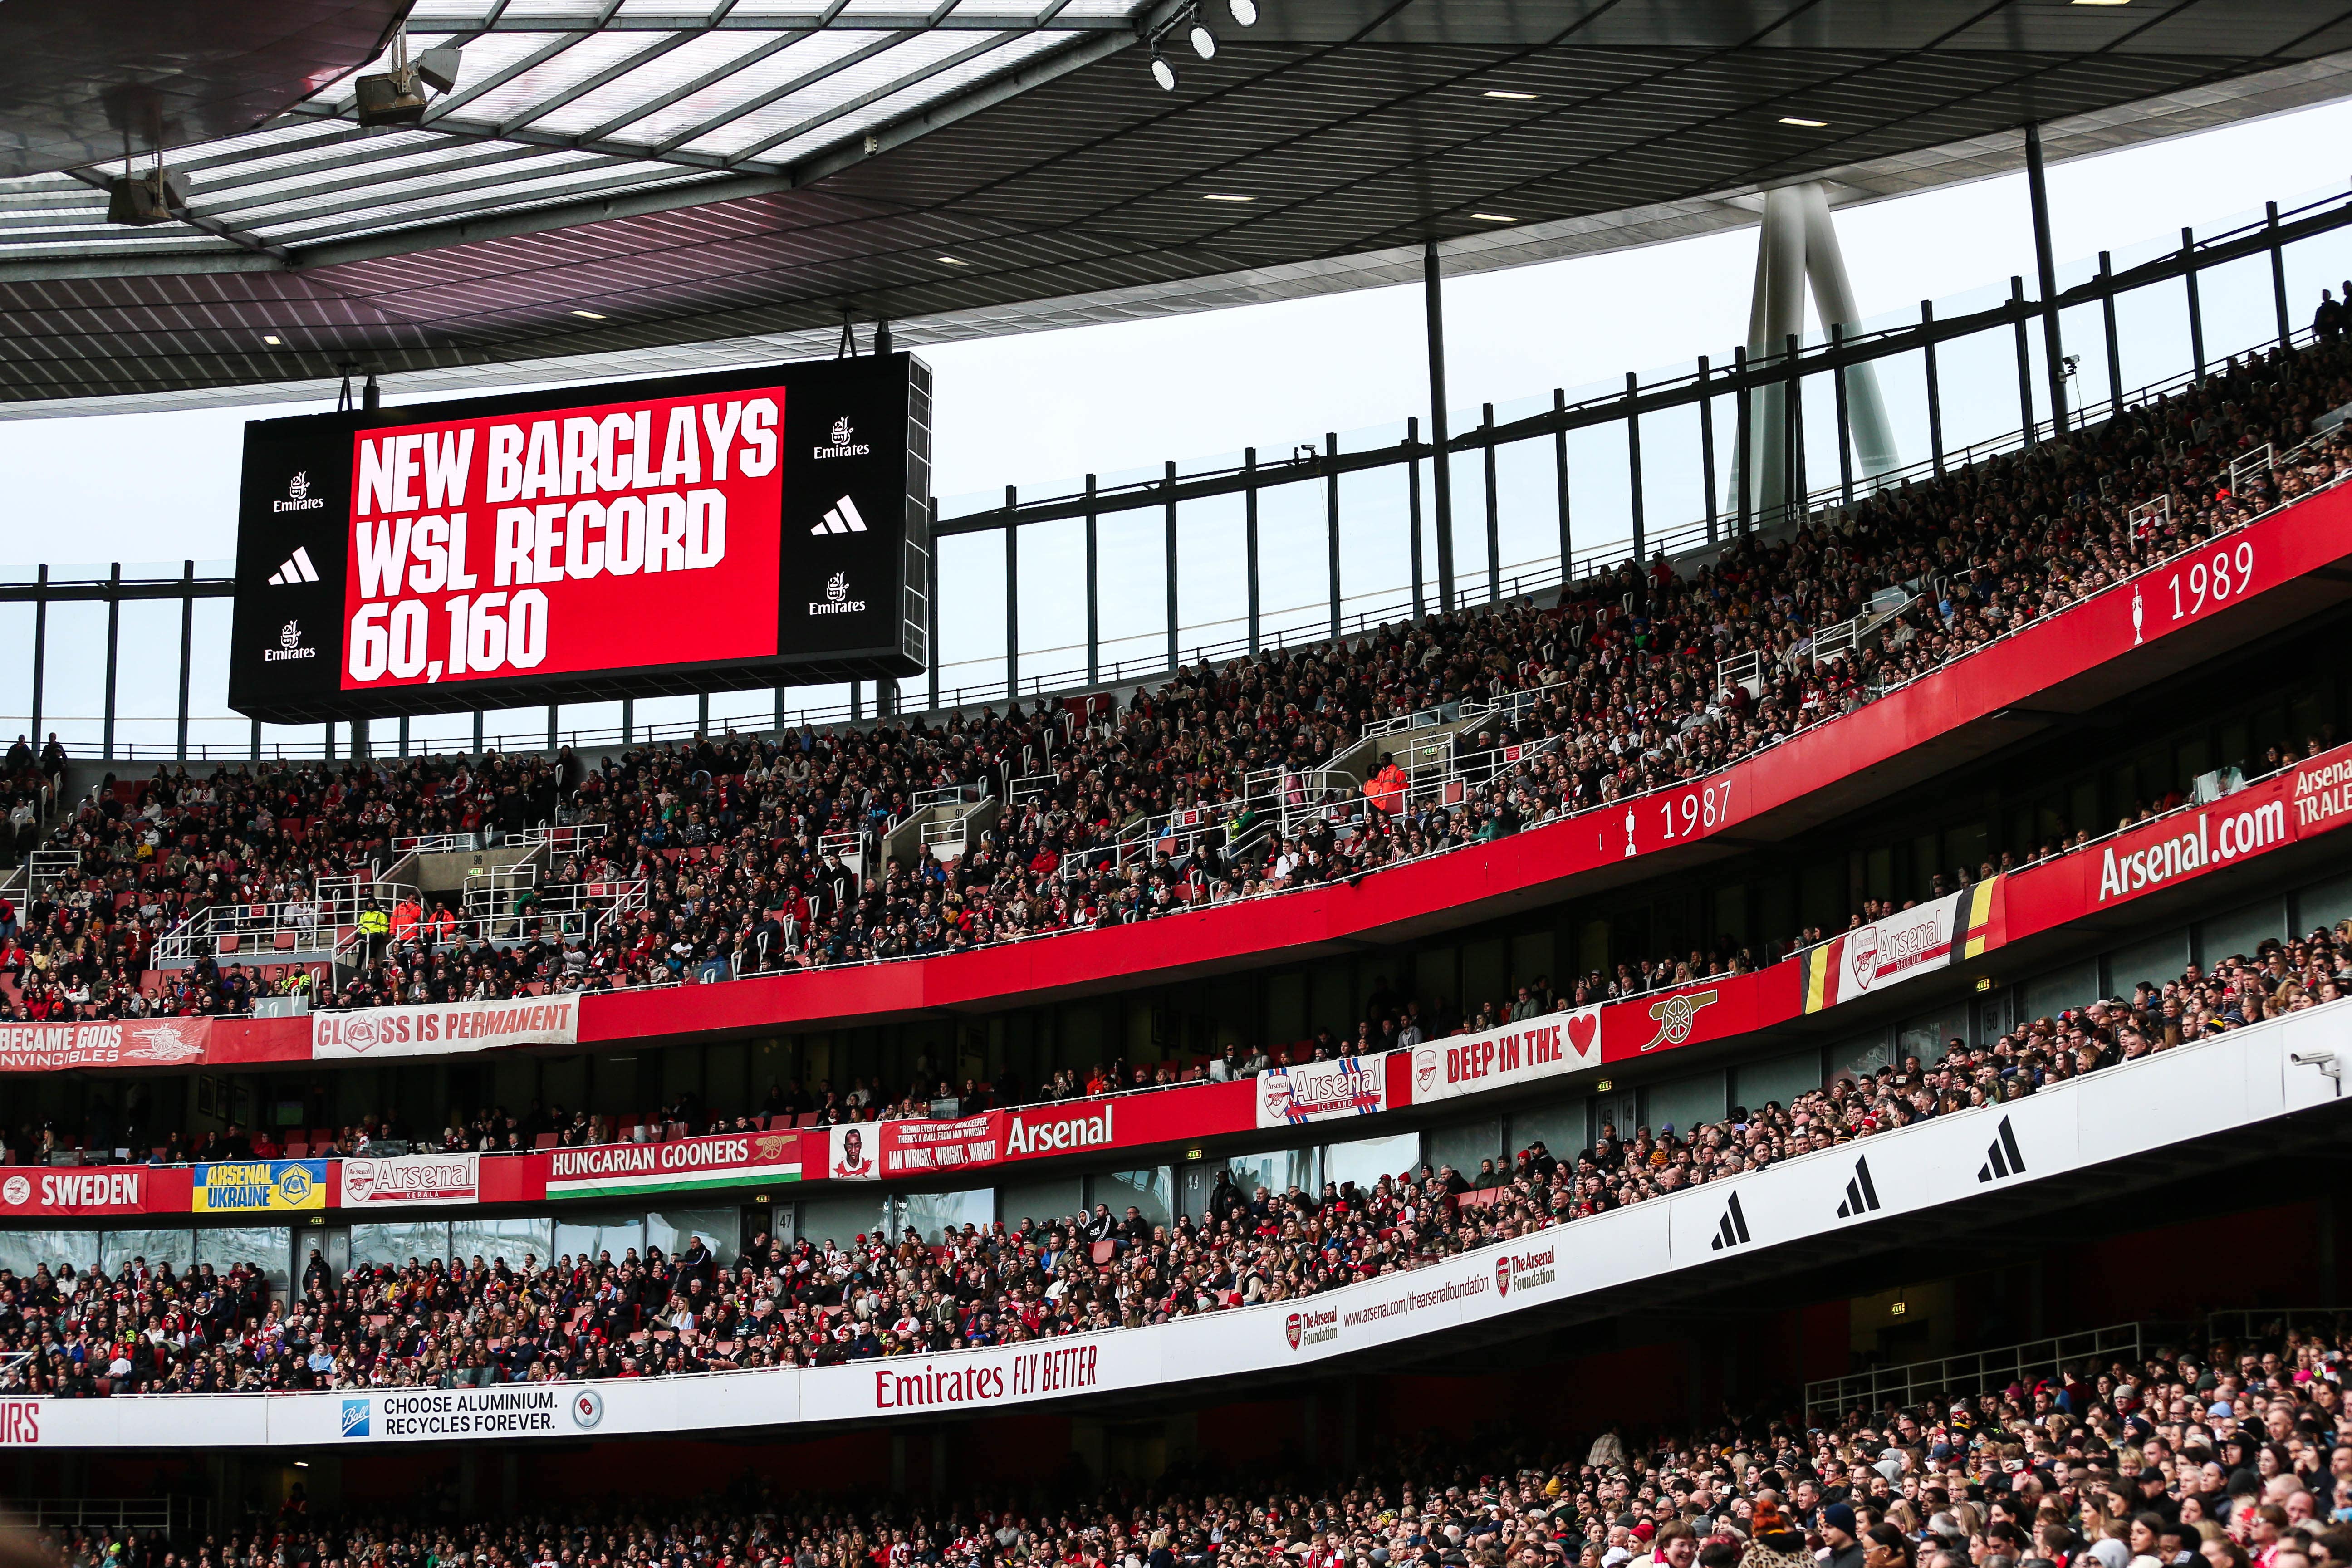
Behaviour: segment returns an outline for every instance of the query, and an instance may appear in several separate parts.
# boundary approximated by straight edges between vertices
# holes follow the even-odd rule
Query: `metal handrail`
[[[2031,1379],[2059,1375],[2070,1363],[2126,1354],[2135,1365],[2143,1359],[2144,1324],[2137,1321],[2031,1341],[1979,1352],[1935,1358],[1807,1383],[1804,1405],[1809,1421],[1820,1416],[1822,1425],[1834,1425],[1844,1414],[1859,1407],[1868,1419],[1890,1402],[1908,1409],[1930,1397],[1989,1393]]]

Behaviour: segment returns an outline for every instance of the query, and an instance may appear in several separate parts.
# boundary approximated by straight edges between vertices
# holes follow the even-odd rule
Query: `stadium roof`
[[[845,316],[898,322],[901,345],[1349,288],[1413,276],[1423,239],[1436,237],[1462,271],[1648,242],[1753,221],[1745,202],[1771,184],[1823,176],[1851,203],[2015,167],[2018,126],[2038,121],[2054,159],[2341,96],[2352,68],[2350,0],[1262,0],[1255,26],[1234,26],[1223,0],[1199,0],[1222,47],[1202,61],[1182,41],[1186,0],[415,0],[409,46],[461,45],[463,71],[418,127],[362,130],[350,71],[246,133],[173,148],[168,162],[191,176],[193,222],[131,229],[105,224],[104,163],[0,180],[0,398],[17,415],[313,396],[349,364],[381,371],[412,391],[769,360],[828,346]],[[1166,94],[1145,69],[1158,47],[1181,76]],[[10,0],[7,25],[78,1]]]

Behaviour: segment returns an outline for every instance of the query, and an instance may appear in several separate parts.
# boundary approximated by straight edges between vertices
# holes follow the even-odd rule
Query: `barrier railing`
[[[1833,337],[1832,341],[1711,364],[1571,402],[1556,390],[1549,407],[1521,418],[1465,422],[1440,451],[1408,420],[1403,440],[1344,453],[1333,437],[1282,463],[1243,462],[1085,489],[994,506],[937,521],[940,541],[1055,521],[1162,511],[1171,553],[1184,508],[1303,485],[1321,486],[1329,539],[1341,542],[1350,480],[1383,471],[1404,480],[1406,510],[1420,526],[1424,464],[1549,443],[1559,548],[1489,561],[1450,591],[1422,577],[1343,593],[1340,562],[1331,561],[1328,595],[1186,622],[1172,585],[1166,628],[1108,643],[1093,640],[933,659],[924,677],[894,689],[890,707],[963,708],[1129,683],[1191,664],[1359,636],[1388,621],[1541,593],[1634,558],[1702,549],[1893,485],[2095,424],[2126,405],[2113,302],[2147,289],[2182,286],[2189,363],[2138,389],[2137,396],[2202,381],[2210,369],[2200,290],[2242,289],[2275,312],[2276,335],[2255,346],[2303,338],[2287,316],[2286,252],[2352,224],[2352,197],[2331,195],[2243,223],[2118,271],[2108,265],[2047,301],[2028,300],[2015,279],[2008,299],[1989,308],[1942,317],[1924,304],[1918,322]],[[1811,483],[1804,441],[1796,442],[1796,479],[1784,510],[1739,476],[1718,494],[1724,455],[1708,433],[1719,424],[1748,439],[1749,420],[1716,412],[1725,399],[1738,411],[1761,397],[1785,398],[1801,414],[1809,381],[1816,382],[1816,425],[1848,452],[1846,397],[1825,398],[1818,381],[1903,356],[1918,356],[1927,390],[1926,431],[1904,435],[1923,456],[1885,473],[1858,475],[1841,458],[1835,477]],[[1652,528],[1641,478],[1629,478],[1627,521],[1580,539],[1572,532],[1568,437],[1618,426],[1633,440],[1643,419],[1697,411],[1706,481],[1704,514]],[[1961,445],[1946,442],[1937,350],[1986,334],[2015,340],[2020,421],[2015,430]],[[244,722],[191,713],[133,720],[120,713],[110,685],[102,714],[69,716],[99,730],[100,754],[110,760],[334,756],[333,737],[263,739],[257,726],[237,744],[192,739],[190,725]],[[2086,398],[2074,387],[2063,420],[2053,417],[2051,366],[2036,366],[2032,327],[2052,312],[2100,310],[2107,374],[2104,395]],[[31,582],[0,583],[0,600],[45,604],[217,598],[234,591],[226,576],[197,577],[193,561],[174,578],[55,579],[44,566]],[[708,720],[566,727],[515,714],[478,731],[479,744],[504,749],[640,743],[688,737]],[[779,691],[773,726],[856,721],[878,711],[855,689],[847,701],[793,707]],[[130,721],[174,723],[175,739],[163,745],[118,734]],[[46,712],[38,689],[29,694],[33,731],[70,717]],[[1488,486],[1486,537],[1499,540],[1497,490]],[[2264,257],[2271,262],[2266,280],[2229,264]],[[917,584],[926,616],[936,619],[937,584]],[[1652,474],[1665,470],[1655,432],[1643,452]],[[939,572],[937,549],[924,553],[926,571]]]
[[[1889,1404],[1913,1408],[1933,1395],[1971,1396],[2059,1375],[2071,1366],[2091,1362],[2091,1373],[2105,1370],[2105,1363],[2120,1357],[2136,1367],[2143,1358],[2145,1324],[2130,1322],[2026,1342],[1993,1349],[1888,1366],[1806,1384],[1805,1407],[1808,1417],[1832,1428],[1846,1412],[1860,1409],[1874,1416]]]

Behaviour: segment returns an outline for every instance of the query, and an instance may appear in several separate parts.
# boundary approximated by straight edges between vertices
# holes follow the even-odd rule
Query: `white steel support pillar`
[[[1845,269],[1832,215],[1822,187],[1816,182],[1798,186],[1804,209],[1806,265],[1817,310],[1826,334],[1832,327],[1841,328],[1849,340],[1860,333],[1862,316]],[[1900,467],[1892,428],[1875,375],[1875,365],[1864,363],[1844,372],[1856,465],[1867,478],[1875,479]]]
[[[1832,326],[1853,337],[1859,330],[1860,314],[1843,264],[1825,193],[1817,182],[1777,187],[1765,195],[1748,337],[1748,364],[1765,374],[1784,366],[1790,337],[1803,338],[1805,294],[1809,285],[1825,337]],[[1734,459],[1753,463],[1757,517],[1760,527],[1782,523],[1799,500],[1790,494],[1786,389],[1774,384],[1750,393],[1749,450]],[[1873,479],[1899,467],[1899,458],[1873,365],[1863,364],[1844,372],[1857,468]]]

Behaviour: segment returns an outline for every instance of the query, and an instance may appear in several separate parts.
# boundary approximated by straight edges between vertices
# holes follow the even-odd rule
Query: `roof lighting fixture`
[[[108,223],[130,226],[144,226],[169,222],[188,205],[189,181],[183,172],[164,166],[161,145],[156,146],[149,172],[142,175],[133,173],[131,154],[126,143],[123,177],[107,180]]]
[[[2090,5],[2120,5],[2128,4],[2130,0],[2073,0],[2073,4]]]
[[[580,308],[575,308],[570,312],[575,316],[593,321],[602,321],[607,319],[604,314]]]
[[[1482,94],[1486,99],[1511,101],[1535,101],[1539,95],[1530,92],[1503,89],[1487,89]]]
[[[965,266],[969,264],[964,258],[945,255],[936,257],[937,261],[945,265],[959,267]]]
[[[1479,211],[1469,215],[1475,219],[1488,222],[1508,224],[1519,221],[1515,216],[1488,212]]]
[[[1150,57],[1150,74],[1157,84],[1163,91],[1173,93],[1178,87],[1178,76],[1172,66],[1161,56],[1155,51]]]
[[[354,81],[356,119],[362,127],[419,124],[426,110],[425,86],[445,94],[453,89],[461,61],[460,50],[446,45],[429,49],[410,59],[404,26],[394,37],[393,68],[389,72],[360,77]]]
[[[281,346],[281,340],[278,336],[271,334],[264,334],[263,341],[267,346]]]
[[[1196,16],[1187,30],[1187,38],[1195,54],[1203,60],[1213,58],[1217,49],[1217,41],[1213,33]]]
[[[1254,26],[1258,18],[1258,6],[1255,0],[1228,0],[1228,9],[1236,25],[1245,27]]]
[[[1219,193],[1204,194],[1203,200],[1224,203],[1249,203],[1255,200],[1254,196],[1245,195]]]
[[[1827,128],[1828,122],[1821,120],[1794,116],[1781,116],[1778,123],[1790,126],[1811,129]]]

